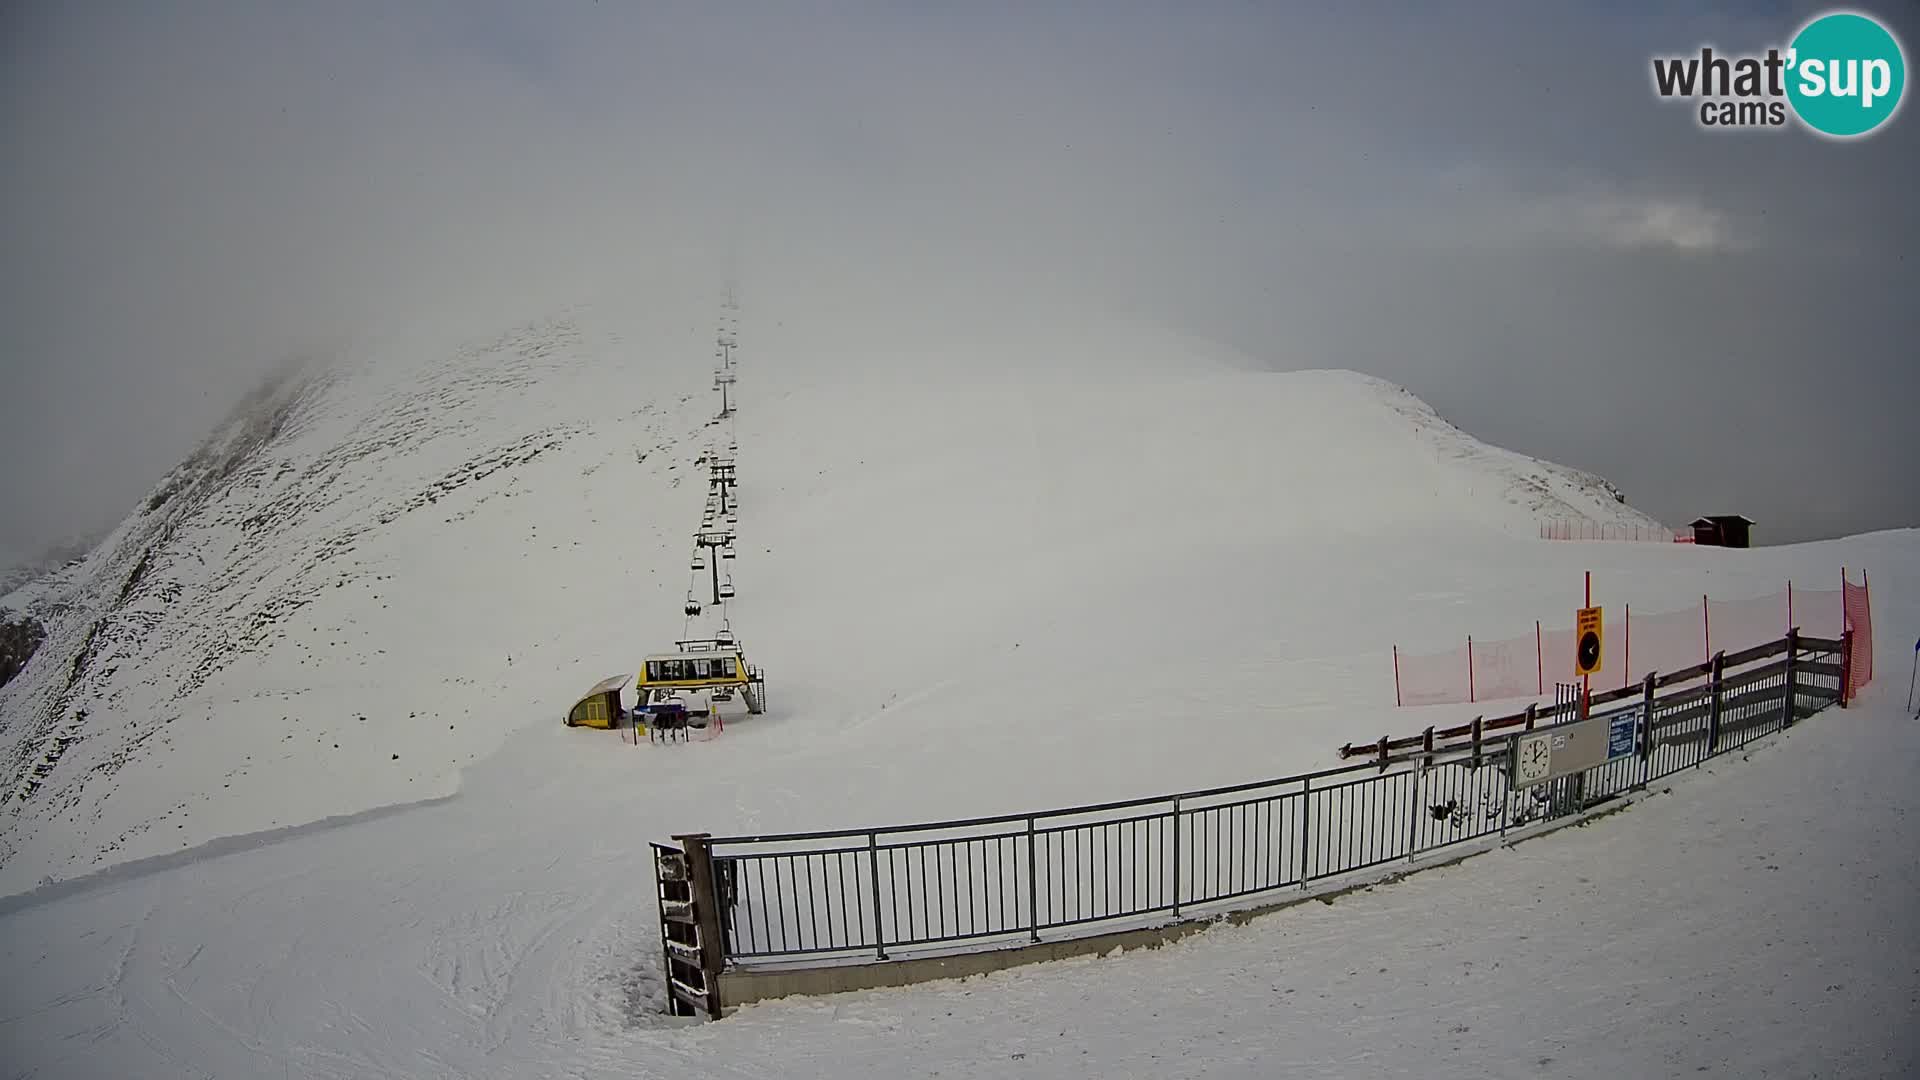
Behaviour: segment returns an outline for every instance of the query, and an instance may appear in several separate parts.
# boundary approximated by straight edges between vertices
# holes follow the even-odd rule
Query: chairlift
[[[689,596],[684,607],[685,614],[689,616],[696,616],[700,614],[702,609],[697,599]]]
[[[722,600],[730,598],[735,595],[735,591],[730,581],[721,583],[718,590],[718,595]]]
[[[724,560],[734,560],[737,556],[734,548],[730,546],[722,549],[722,556]]]
[[[702,571],[706,569],[706,564],[704,558],[697,553],[691,561],[691,570],[696,571]]]

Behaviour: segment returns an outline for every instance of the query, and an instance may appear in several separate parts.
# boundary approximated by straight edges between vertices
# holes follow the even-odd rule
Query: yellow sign
[[[1598,607],[1582,608],[1577,612],[1576,633],[1576,675],[1591,675],[1601,671],[1603,654],[1603,628],[1602,609]]]

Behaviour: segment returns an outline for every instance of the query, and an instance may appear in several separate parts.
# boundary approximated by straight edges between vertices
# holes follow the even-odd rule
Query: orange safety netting
[[[1847,579],[1843,569],[1844,614],[1846,629],[1852,631],[1852,646],[1845,659],[1848,680],[1845,697],[1851,697],[1870,682],[1873,676],[1873,641],[1869,594],[1864,571],[1862,584],[1856,586]]]
[[[1543,668],[1540,679],[1544,693],[1550,693],[1556,684],[1574,681],[1578,678],[1576,670],[1577,636],[1574,627],[1547,628],[1541,631]]]
[[[1399,705],[1410,706],[1457,703],[1472,700],[1474,695],[1469,683],[1469,665],[1465,644],[1458,648],[1444,652],[1416,655],[1396,655],[1396,683],[1399,688]]]
[[[1542,644],[1535,634],[1500,641],[1472,641],[1472,665],[1474,700],[1481,701],[1537,696],[1542,692],[1540,651]]]
[[[1840,639],[1845,626],[1843,612],[1843,595],[1841,590],[1811,590],[1790,584],[1789,591],[1792,624],[1798,626],[1803,635],[1829,639]]]
[[[1610,618],[1600,672],[1593,679],[1597,686],[1627,686],[1651,672],[1666,673],[1709,662],[1716,652],[1735,652],[1779,640],[1794,626],[1805,636],[1838,639],[1845,628],[1855,631],[1855,662],[1849,670],[1849,694],[1872,678],[1870,605],[1864,581],[1859,587],[1845,581],[1843,590],[1810,590],[1792,586],[1764,596],[1719,601],[1703,596],[1691,607],[1647,613],[1624,606],[1616,621]],[[1395,649],[1396,700],[1403,706],[1469,703],[1544,694],[1555,683],[1575,681],[1575,631],[1570,627],[1544,629],[1537,622],[1533,633],[1502,640],[1467,639],[1461,646],[1439,653],[1413,654]]]
[[[1719,651],[1736,651],[1783,638],[1788,630],[1786,592],[1782,590],[1762,597],[1731,600],[1707,600],[1708,654]]]

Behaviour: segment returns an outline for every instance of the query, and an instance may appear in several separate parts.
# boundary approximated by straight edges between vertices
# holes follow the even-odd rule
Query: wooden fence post
[[[1841,670],[1838,704],[1843,709],[1848,707],[1852,668],[1853,632],[1851,628],[1844,628],[1841,639],[1842,645]]]

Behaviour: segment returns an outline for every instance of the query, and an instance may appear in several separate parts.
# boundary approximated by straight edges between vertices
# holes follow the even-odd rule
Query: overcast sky
[[[1402,383],[1482,439],[1608,475],[1642,508],[1676,524],[1702,512],[1745,511],[1763,543],[1920,523],[1915,355],[1920,119],[1909,105],[1881,135],[1842,145],[1794,130],[1712,135],[1649,90],[1650,54],[1779,45],[1818,5],[1753,3],[1194,4],[524,3],[25,3],[0,9],[0,546],[20,551],[115,522],[266,369],[296,355],[331,355],[381,328],[428,316],[484,332],[507,301],[523,306],[676,262],[712,277],[721,238],[737,238],[741,269],[758,289],[807,288],[911,308],[955,295],[1057,295],[1228,343],[1275,368],[1350,366]],[[1907,4],[1882,6],[1913,58],[1920,28]]]

